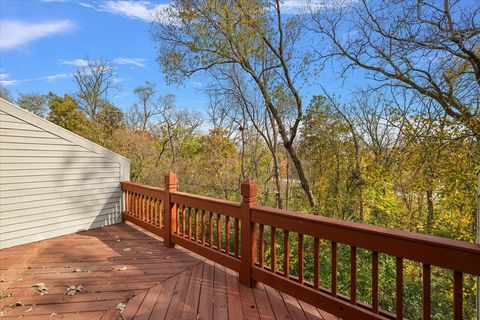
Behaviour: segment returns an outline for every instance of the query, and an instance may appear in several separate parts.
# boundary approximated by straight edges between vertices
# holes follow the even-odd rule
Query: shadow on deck
[[[240,284],[237,273],[179,247],[167,249],[160,238],[130,224],[118,224],[111,226],[11,248],[0,250],[0,307],[4,319],[91,319],[130,319],[310,319],[338,319],[333,316],[310,305],[260,283],[253,289]],[[66,295],[66,287],[83,285],[83,290],[72,296]],[[48,291],[42,296],[34,286],[38,283],[43,283]],[[121,302],[127,306],[122,313],[116,308]]]

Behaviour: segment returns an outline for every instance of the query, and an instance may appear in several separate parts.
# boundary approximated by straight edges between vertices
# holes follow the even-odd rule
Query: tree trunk
[[[290,156],[294,165],[300,180],[301,186],[307,196],[308,201],[311,208],[315,208],[315,203],[312,192],[311,191],[300,160],[295,150],[291,144],[289,143],[284,143],[284,145]]]
[[[282,209],[283,207],[283,203],[281,192],[281,185],[279,171],[278,158],[276,154],[273,155],[274,167],[274,174],[276,186],[276,198],[277,208]]]
[[[426,192],[427,198],[427,220],[426,225],[427,223],[426,230],[429,235],[432,231],[434,214],[433,197],[433,191],[430,189],[429,188]]]

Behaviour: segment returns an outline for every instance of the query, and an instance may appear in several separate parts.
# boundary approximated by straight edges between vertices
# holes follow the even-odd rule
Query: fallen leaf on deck
[[[154,253],[150,252],[147,252],[147,254],[152,255]]]
[[[24,280],[23,278],[19,278],[15,279],[16,282],[20,282]]]
[[[120,311],[121,312],[123,312],[126,306],[126,304],[124,303],[119,303],[116,307],[116,309]]]
[[[0,299],[9,298],[7,297],[11,297],[15,294],[8,292],[0,291]]]
[[[34,287],[38,290],[37,291],[40,295],[44,295],[48,290],[44,283],[38,283],[33,286]]]
[[[50,316],[51,317],[57,316],[59,314],[55,313],[51,313]]]
[[[124,248],[123,251],[126,252],[131,251],[131,248]]]
[[[25,312],[30,312],[33,308],[31,305]]]
[[[79,272],[83,271],[79,268],[78,268],[73,271],[75,272]]]
[[[128,268],[125,266],[124,266],[120,268],[119,271],[126,271]]]
[[[66,287],[66,295],[71,296],[72,296],[83,291],[83,286],[81,285],[75,286],[77,285],[70,285]]]

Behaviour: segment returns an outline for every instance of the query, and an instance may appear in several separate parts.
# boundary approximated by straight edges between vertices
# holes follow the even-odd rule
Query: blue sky
[[[0,0],[0,84],[5,87],[16,97],[18,92],[29,93],[46,93],[50,91],[60,94],[76,92],[76,86],[71,74],[87,57],[91,59],[106,59],[115,62],[119,89],[111,93],[111,101],[126,111],[136,100],[132,90],[146,81],[156,82],[159,95],[176,94],[177,107],[198,110],[207,108],[208,96],[201,89],[209,80],[202,74],[186,80],[184,84],[167,86],[156,59],[155,46],[150,37],[148,15],[153,10],[161,10],[169,3],[148,1],[94,0]],[[331,66],[319,80],[334,92],[344,92],[349,85],[338,79]],[[304,4],[304,0],[289,0],[284,3],[284,10],[296,11]],[[320,93],[320,88],[312,86],[305,95]]]
[[[7,88],[15,97],[18,92],[46,93],[52,91],[58,94],[75,92],[76,86],[71,75],[77,65],[81,65],[86,56],[92,59],[107,59],[115,62],[119,89],[113,92],[111,99],[116,104],[124,109],[130,107],[135,100],[132,90],[146,81],[156,82],[159,94],[174,93],[177,97],[177,105],[182,108],[201,109],[205,107],[208,101],[207,97],[200,89],[202,85],[202,77],[197,77],[188,80],[182,85],[167,86],[163,80],[163,76],[157,61],[154,46],[149,34],[149,25],[145,10],[151,10],[163,3],[116,1],[91,1],[79,2],[55,0],[0,0],[0,84]]]

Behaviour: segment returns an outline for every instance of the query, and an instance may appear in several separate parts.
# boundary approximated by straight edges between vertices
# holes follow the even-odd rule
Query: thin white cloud
[[[146,67],[145,66],[146,59],[142,58],[128,58],[118,57],[120,58],[116,58],[113,62],[118,65],[133,65],[142,68]]]
[[[148,1],[115,0],[110,0],[100,5],[100,9],[112,13],[125,16],[130,18],[137,19],[149,22],[153,20],[155,16],[162,13],[166,13],[166,10],[169,6],[169,4],[159,4],[155,5]]]
[[[17,80],[0,80],[0,85],[5,86],[10,86],[18,84],[20,82]]]
[[[9,79],[10,75],[6,73],[2,73],[1,75],[0,73],[0,85],[6,86],[10,86],[17,85],[21,83],[35,81],[42,81],[53,82],[60,79],[63,79],[71,77],[73,75],[70,73],[59,73],[36,78],[16,79]]]
[[[52,75],[51,75],[40,78],[34,79],[37,80],[44,80],[49,82],[53,82],[56,80],[61,79],[68,78],[72,76],[72,74],[66,73],[60,73]]]
[[[58,62],[62,65],[71,65],[77,67],[84,67],[88,66],[88,60],[84,59],[75,59],[71,60],[61,60]]]
[[[169,19],[169,9],[171,6],[169,3],[157,4],[144,0],[119,0],[97,1],[92,1],[85,0],[76,3],[79,5],[86,8],[90,8],[100,12],[105,12],[147,22],[158,21],[165,24],[175,23],[174,19]]]
[[[119,57],[115,59],[114,58],[113,63],[117,65],[132,65],[137,67],[144,68],[145,66],[146,59],[142,58],[131,58]],[[74,66],[79,68],[86,67],[88,66],[89,62],[89,60],[85,59],[75,59],[71,60],[60,60],[59,63],[61,65],[69,65]]]
[[[92,4],[85,2],[78,2],[79,5],[86,8],[90,8],[95,9],[95,6]]]
[[[71,31],[74,27],[74,23],[69,20],[50,21],[37,23],[33,23],[16,20],[4,20],[0,22],[0,49],[12,49],[19,48],[30,42],[53,35],[65,33]]]

